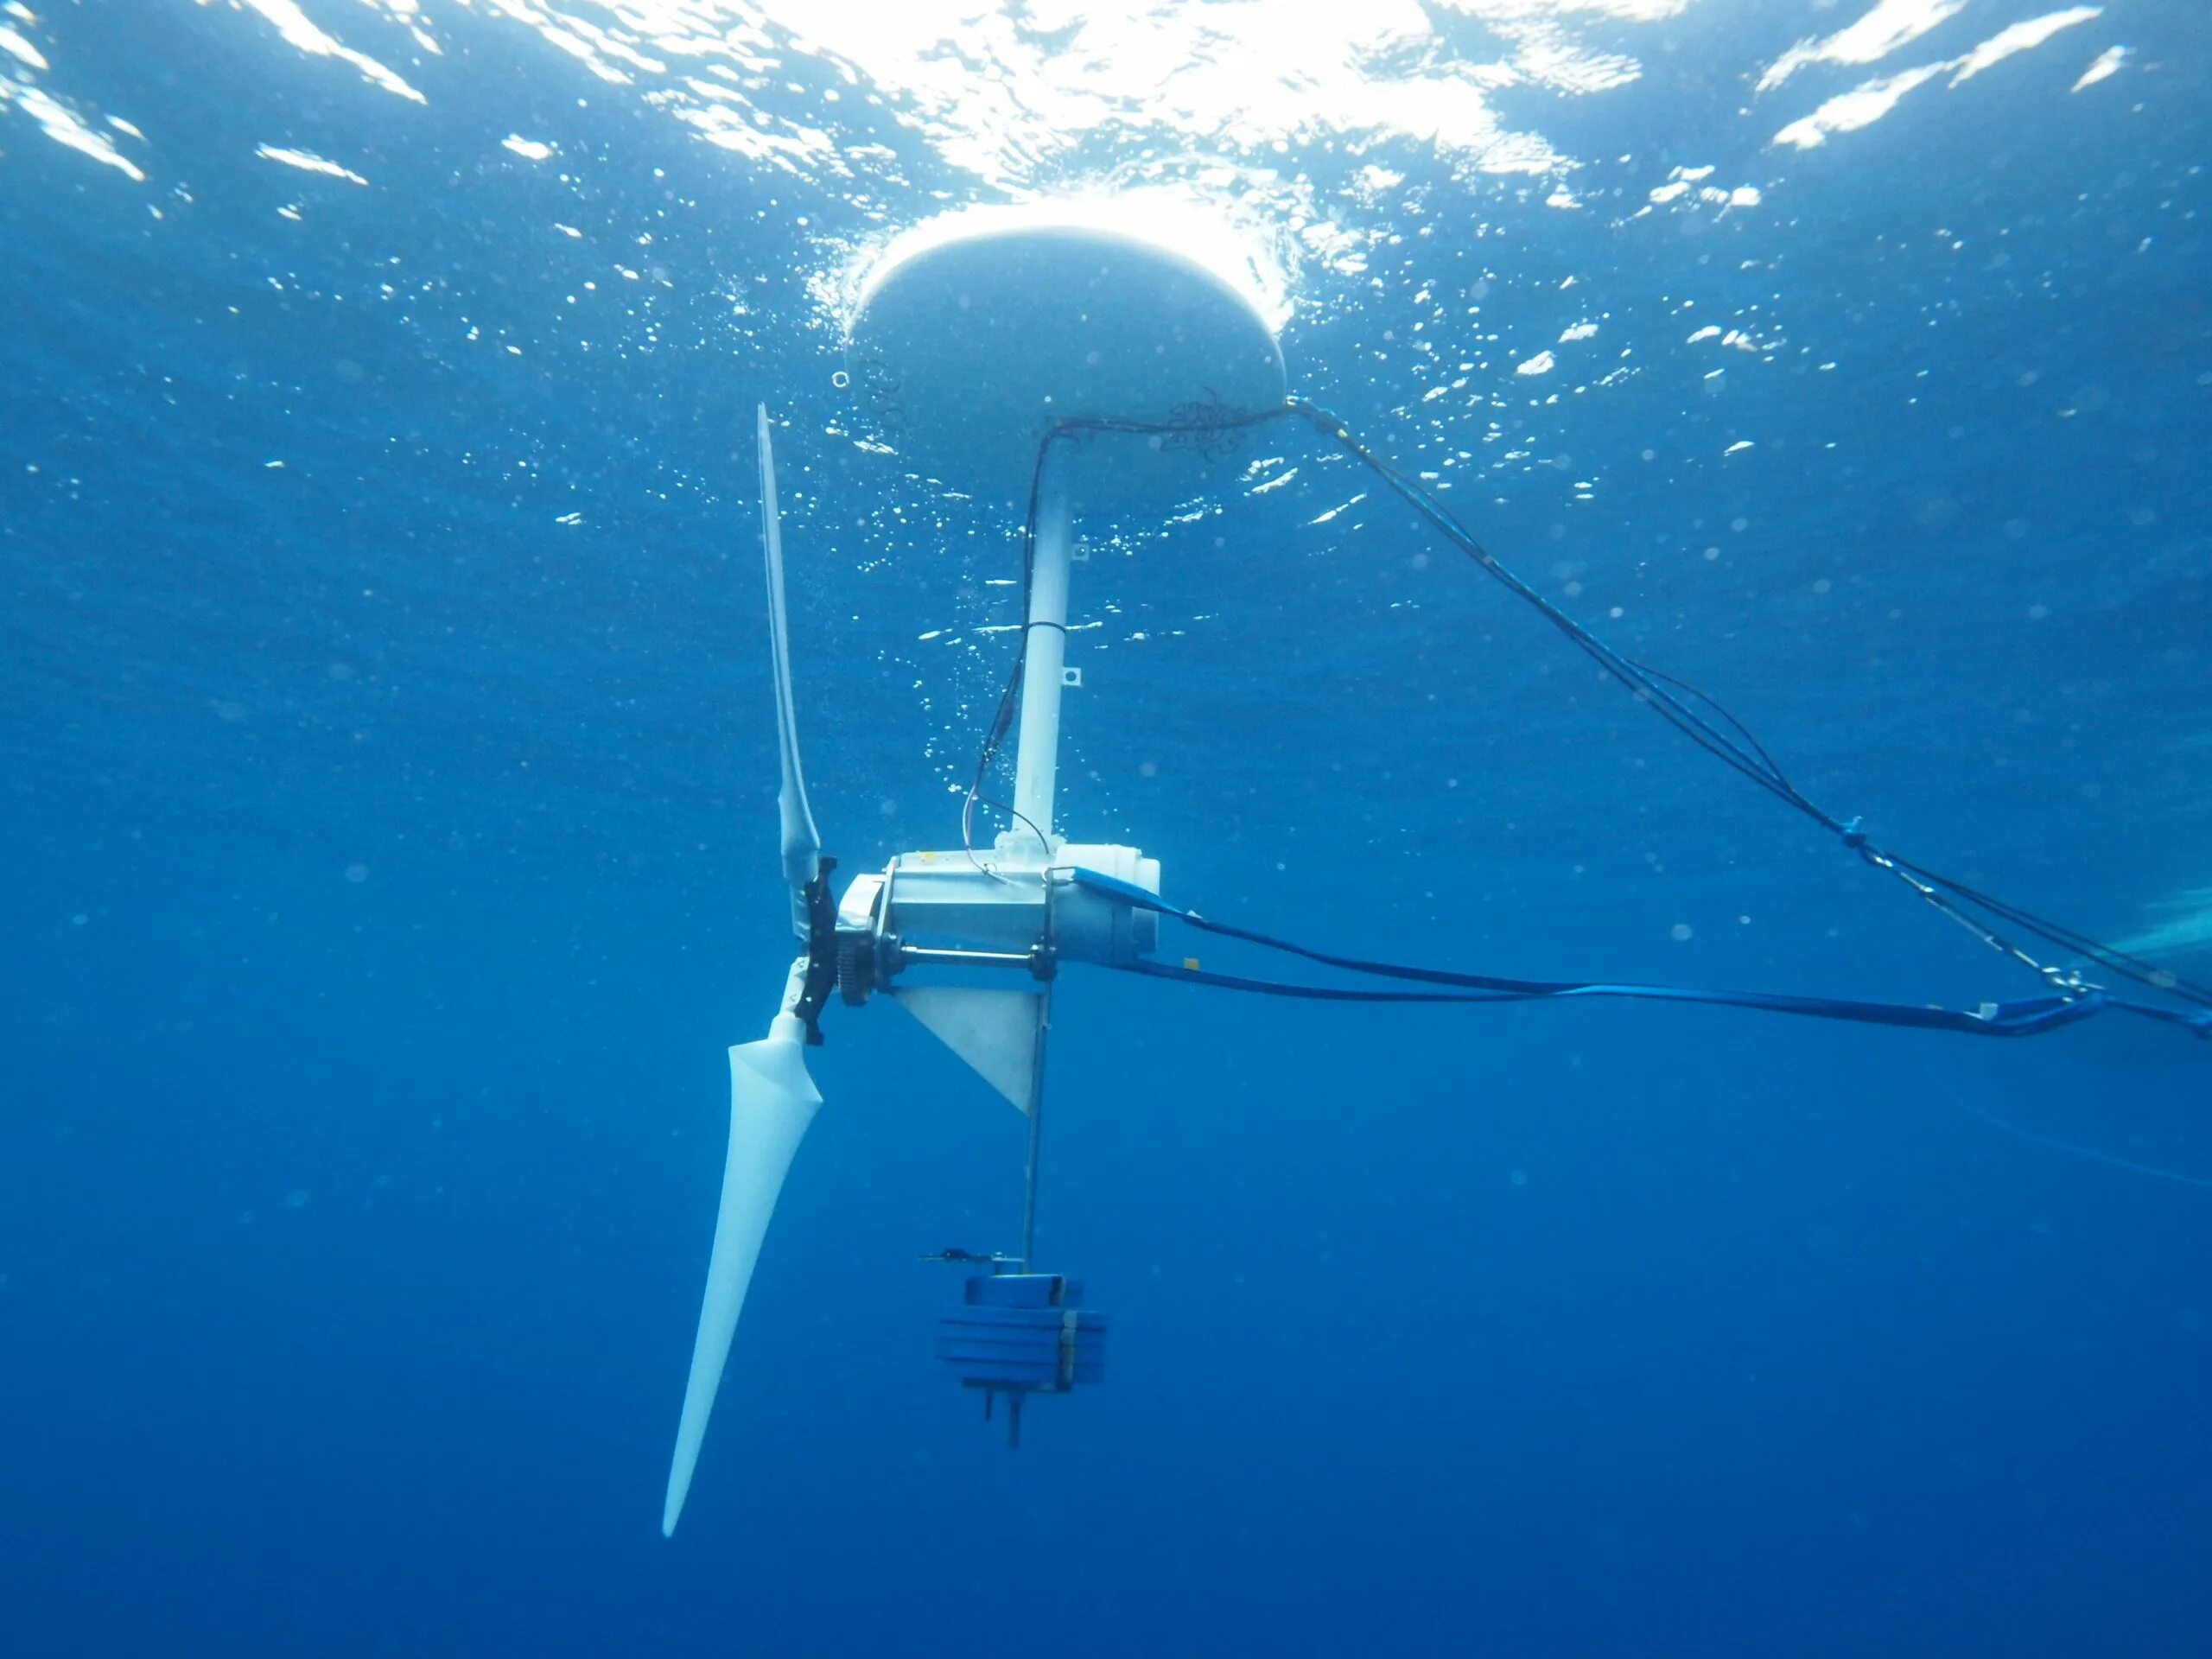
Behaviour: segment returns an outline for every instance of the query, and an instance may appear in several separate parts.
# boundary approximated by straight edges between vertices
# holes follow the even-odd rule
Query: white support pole
[[[1016,845],[1033,841],[1030,827],[1048,837],[1052,836],[1070,572],[1074,536],[1067,473],[1073,459],[1065,442],[1047,448],[1039,484],[1038,512],[1032,566],[1017,753],[1014,807],[1028,823],[1012,826]]]

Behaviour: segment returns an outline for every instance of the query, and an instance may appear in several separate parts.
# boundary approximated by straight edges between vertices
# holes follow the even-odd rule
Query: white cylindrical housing
[[[1067,474],[1074,458],[1065,441],[1047,448],[1038,484],[1037,512],[1024,652],[1023,681],[1018,737],[1014,807],[1023,820],[1012,826],[1015,834],[1052,836],[1065,657],[1070,570],[1075,533]]]

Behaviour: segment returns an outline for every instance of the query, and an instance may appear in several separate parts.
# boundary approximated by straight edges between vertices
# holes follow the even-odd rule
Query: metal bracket
[[[804,988],[791,1011],[804,1024],[807,1046],[821,1046],[823,1041],[818,1021],[830,995],[838,982],[840,963],[836,906],[830,896],[830,878],[838,861],[824,855],[818,859],[817,872],[804,890],[808,926]]]
[[[957,1247],[950,1247],[938,1252],[924,1255],[920,1259],[925,1262],[957,1264],[989,1267],[995,1275],[1019,1267],[1018,1258],[1001,1253],[977,1253]]]

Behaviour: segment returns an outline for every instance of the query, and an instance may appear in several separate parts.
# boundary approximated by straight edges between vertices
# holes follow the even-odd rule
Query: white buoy
[[[909,468],[969,493],[1027,506],[1039,441],[1057,421],[1085,416],[1162,423],[1204,410],[1243,415],[1278,406],[1285,397],[1284,365],[1264,295],[1210,250],[1195,250],[1161,235],[1069,205],[961,212],[926,225],[893,242],[861,282],[848,325],[848,364],[864,420]],[[1224,483],[1242,465],[1230,445],[1155,443],[1126,438],[1087,443],[1069,482],[1074,511],[1166,505]]]

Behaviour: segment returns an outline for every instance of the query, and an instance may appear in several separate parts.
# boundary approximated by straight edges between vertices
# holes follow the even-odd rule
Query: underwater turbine
[[[757,411],[763,535],[780,764],[781,859],[801,950],[766,1036],[730,1048],[730,1120],[721,1200],[661,1522],[672,1535],[690,1491],[722,1373],[772,1215],[801,1140],[822,1102],[804,1061],[832,989],[850,1005],[885,991],[1027,1116],[1028,1160],[1019,1255],[948,1256],[976,1266],[963,1309],[940,1326],[939,1357],[990,1407],[1006,1395],[1010,1440],[1027,1393],[1060,1392],[1100,1375],[1104,1323],[1071,1279],[1033,1271],[1036,1176],[1052,982],[1062,961],[1128,965],[1157,942],[1159,866],[1132,847],[1070,844],[1054,825],[1062,690],[1080,677],[1064,664],[1069,583],[1079,512],[1183,499],[1230,474],[1236,419],[1282,407],[1286,378],[1274,329],[1255,298],[1198,260],[1137,232],[1068,216],[956,214],[893,246],[862,285],[848,333],[851,378],[873,420],[909,467],[982,498],[1029,501],[1029,550],[1011,825],[991,847],[902,853],[834,899],[798,754],[769,414]],[[1200,446],[1097,446],[1069,438],[1069,425],[1159,427],[1190,418],[1211,410],[1217,439]],[[932,969],[958,982],[927,983]]]
[[[940,1321],[937,1357],[992,1411],[1005,1399],[1009,1443],[1018,1443],[1023,1401],[1099,1380],[1106,1325],[1074,1280],[1035,1269],[1037,1172],[1052,984],[1063,963],[1094,964],[1175,982],[1274,996],[1370,1003],[1482,1004],[1594,997],[1699,1004],[1900,1029],[2015,1039],[2057,1030],[2112,1009],[2212,1040],[2212,988],[1904,857],[1802,792],[1740,721],[1704,692],[1618,652],[1494,556],[1428,486],[1380,457],[1327,410],[1286,393],[1282,359],[1264,305],[1226,264],[1194,257],[1205,236],[1167,245],[1145,226],[1028,209],[953,214],[895,242],[861,285],[848,331],[848,367],[869,416],[909,468],[982,499],[1026,505],[1023,643],[969,787],[958,849],[903,853],[833,896],[798,759],[769,416],[757,416],[771,648],[778,714],[782,864],[801,947],[766,1036],[730,1048],[730,1122],[721,1201],[664,1504],[662,1529],[672,1535],[691,1485],[716,1393],[773,1209],[804,1131],[823,1103],[804,1063],[832,991],[850,1006],[887,993],[1027,1117],[1027,1160],[1018,1253],[938,1256],[970,1266],[962,1309]],[[1960,1006],[1601,980],[1533,980],[1368,959],[1281,939],[1166,903],[1157,862],[1130,846],[1071,843],[1056,828],[1054,805],[1062,692],[1081,677],[1064,664],[1070,578],[1080,512],[1166,505],[1230,480],[1245,433],[1273,420],[1299,423],[1368,469],[1426,523],[1675,729],[2038,982],[2037,996]],[[1277,981],[1152,957],[1162,918],[1388,987]],[[2025,1139],[2142,1174],[2211,1184],[1991,1121]],[[984,797],[991,764],[1009,736],[1017,747],[1012,803]],[[987,849],[974,844],[976,806],[1002,811],[1009,823]],[[2155,1001],[2113,994],[2121,978],[2150,989]]]

